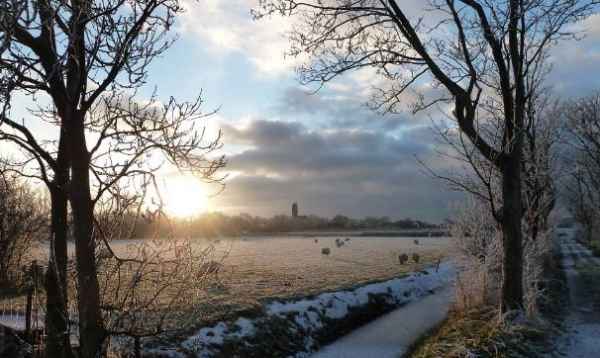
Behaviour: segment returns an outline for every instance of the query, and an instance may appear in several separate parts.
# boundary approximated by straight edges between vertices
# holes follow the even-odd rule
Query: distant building
[[[295,201],[292,205],[292,217],[298,217],[298,205]]]

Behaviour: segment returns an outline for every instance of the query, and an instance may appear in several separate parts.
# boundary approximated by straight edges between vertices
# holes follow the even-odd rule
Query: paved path
[[[570,297],[570,312],[566,321],[567,331],[559,340],[558,349],[554,356],[560,356],[574,358],[600,357],[600,314],[600,310],[595,306],[589,291],[589,287],[583,282],[580,274],[577,269],[584,265],[595,265],[600,267],[600,258],[594,257],[588,249],[575,241],[575,231],[571,229],[557,229],[563,256],[562,264],[566,274]]]
[[[358,329],[327,346],[311,357],[315,358],[396,358],[405,353],[408,347],[429,330],[435,326],[446,317],[453,298],[453,288],[447,286],[434,294],[425,297],[415,302],[410,303]]]

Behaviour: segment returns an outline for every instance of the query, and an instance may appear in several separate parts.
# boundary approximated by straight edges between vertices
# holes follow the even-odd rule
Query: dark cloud
[[[441,183],[424,175],[415,157],[430,161],[440,168],[445,162],[437,160],[430,144],[434,140],[426,138],[433,136],[428,128],[414,128],[400,135],[392,135],[383,131],[373,131],[362,129],[310,129],[298,123],[263,120],[255,120],[244,128],[227,127],[225,132],[230,141],[246,144],[249,148],[230,157],[228,169],[242,173],[228,182],[227,190],[219,198],[220,202],[226,203],[228,211],[244,211],[266,215],[286,212],[293,201],[298,201],[305,213],[331,216],[341,213],[357,217],[371,215],[399,217],[417,217],[440,221],[446,215],[449,203],[458,197],[455,193],[448,192]]]
[[[277,104],[273,108],[276,115],[287,118],[295,118],[306,116],[320,123],[323,127],[332,128],[356,128],[379,129],[390,131],[418,125],[419,121],[423,119],[424,115],[416,116],[408,113],[390,114],[383,115],[367,107],[368,98],[355,93],[358,89],[350,88],[345,91],[340,91],[324,89],[316,94],[299,87],[288,87],[283,93]]]
[[[591,92],[600,90],[600,78],[599,74],[600,62],[600,14],[589,19],[589,31],[582,33],[586,35],[581,41],[576,41],[572,40],[563,42],[552,51],[550,61],[552,65],[552,69],[548,77],[548,82],[560,96],[572,97],[585,96]]]

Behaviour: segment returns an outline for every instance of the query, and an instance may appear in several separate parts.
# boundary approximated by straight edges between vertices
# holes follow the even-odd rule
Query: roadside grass
[[[485,307],[462,313],[453,313],[438,327],[433,331],[431,335],[417,343],[415,349],[406,357],[421,358],[430,358],[445,357],[449,358],[468,357],[540,357],[548,352],[546,343],[548,338],[544,329],[533,324],[506,324],[499,322],[497,309],[489,307]]]
[[[544,284],[545,293],[539,301],[540,318],[531,320],[523,318],[512,322],[502,322],[499,318],[497,307],[482,307],[463,312],[452,311],[444,321],[412,345],[402,358],[454,358],[463,357],[494,358],[509,357],[521,358],[546,357],[553,351],[555,338],[561,334],[562,327],[568,304],[568,291],[565,274],[555,262],[559,262],[559,257],[555,256],[552,262],[547,263],[547,279]],[[600,269],[594,268],[593,279],[596,283],[600,282]],[[597,284],[597,292],[600,298],[600,285]]]
[[[600,257],[600,240],[593,240],[592,242],[591,240],[589,247],[595,257]]]
[[[593,307],[595,312],[600,312],[600,268],[598,265],[588,264],[577,267],[581,279],[586,288],[586,294],[589,295],[588,299],[593,303]]]

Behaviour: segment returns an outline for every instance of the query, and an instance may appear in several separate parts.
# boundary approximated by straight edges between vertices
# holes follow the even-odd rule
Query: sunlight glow
[[[185,176],[175,176],[167,179],[165,184],[164,199],[166,212],[170,215],[182,218],[194,216],[202,213],[207,210],[207,202],[208,198],[202,183],[196,178]]]

